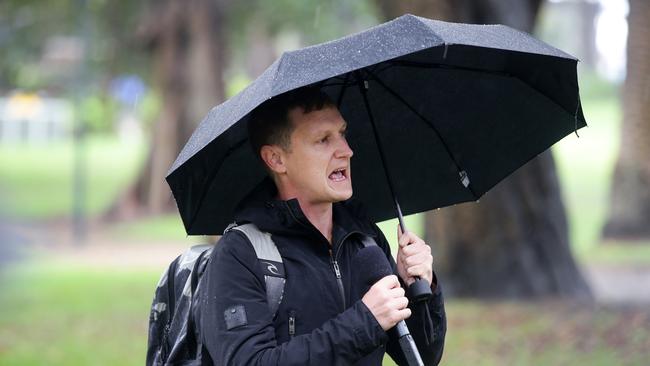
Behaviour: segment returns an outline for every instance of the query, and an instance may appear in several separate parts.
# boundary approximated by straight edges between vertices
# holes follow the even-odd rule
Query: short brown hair
[[[280,145],[285,151],[290,151],[291,134],[294,130],[294,126],[289,119],[288,114],[293,108],[300,107],[304,113],[320,110],[326,107],[331,107],[335,105],[328,95],[317,87],[311,86],[307,86],[274,97],[266,101],[254,110],[251,115],[248,124],[248,134],[252,148],[257,157],[261,160],[260,152],[263,145]]]

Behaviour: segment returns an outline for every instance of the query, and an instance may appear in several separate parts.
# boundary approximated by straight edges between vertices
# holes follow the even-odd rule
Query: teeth
[[[329,178],[336,181],[340,181],[346,179],[345,174],[343,173],[345,169],[344,168],[342,169],[338,169],[334,171],[330,174]]]

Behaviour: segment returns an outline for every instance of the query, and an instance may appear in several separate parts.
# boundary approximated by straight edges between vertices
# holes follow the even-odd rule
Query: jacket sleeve
[[[407,326],[415,342],[424,364],[427,365],[437,365],[440,361],[442,357],[446,332],[446,317],[441,286],[434,272],[433,277],[432,289],[433,295],[426,303],[416,303],[412,302],[408,305],[413,314],[406,321]],[[397,334],[393,329],[387,332],[389,336],[389,340],[387,344],[387,351],[393,360],[399,365],[407,365],[407,362],[399,344]],[[398,277],[403,288],[407,288],[405,284],[399,277],[395,261],[391,254],[390,248],[387,240],[379,228],[374,224],[374,230],[378,238],[377,243],[386,254],[393,269],[393,271]]]
[[[201,317],[200,332],[203,345],[216,365],[300,365],[351,364],[368,354],[387,341],[387,335],[364,304],[359,300],[349,308],[310,333],[297,336],[282,344],[277,344],[273,322],[273,316],[267,304],[265,285],[254,250],[244,235],[238,232],[229,232],[217,244],[202,280],[206,285],[201,295]],[[237,315],[234,320],[225,321],[226,312]]]

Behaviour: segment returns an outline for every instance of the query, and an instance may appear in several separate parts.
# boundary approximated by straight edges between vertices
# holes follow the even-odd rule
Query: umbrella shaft
[[[400,228],[403,233],[406,232],[406,227],[401,210],[399,203],[397,200],[397,198],[395,196],[394,200],[396,208],[398,215],[398,219]]]
[[[369,119],[377,145],[389,188],[395,204],[400,227],[403,233],[406,232],[406,228],[400,206],[398,202],[393,183],[389,171],[384,151],[382,145],[375,123],[367,96],[368,82],[362,78],[360,72],[356,71],[355,74],[357,77],[358,84],[361,92]]]

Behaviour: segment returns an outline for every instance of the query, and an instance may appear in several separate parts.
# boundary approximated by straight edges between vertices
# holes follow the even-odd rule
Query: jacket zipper
[[[357,231],[353,231],[346,234],[339,242],[335,255],[333,255],[331,247],[329,250],[330,260],[331,265],[336,277],[338,286],[341,298],[342,311],[345,311],[346,307],[346,303],[345,292],[343,284],[341,275],[340,268],[337,261],[340,253],[341,252],[340,248],[342,244],[350,235],[355,233],[359,233],[363,235],[364,233]],[[305,227],[313,229],[317,231],[316,229],[310,226],[305,224],[296,217],[286,201],[284,203],[292,218]]]
[[[336,277],[338,285],[341,298],[342,310],[343,311],[345,310],[346,306],[346,302],[344,288],[342,281],[340,269],[337,262],[334,258],[332,254],[332,250],[330,248],[329,252],[330,256],[330,261]]]
[[[346,301],[344,287],[342,281],[340,269],[338,263],[339,256],[341,252],[341,247],[344,241],[351,235],[357,233],[364,235],[364,233],[357,231],[351,231],[344,236],[338,243],[336,247],[336,253],[332,257],[332,249],[329,250],[330,258],[331,263],[336,276],[342,301],[342,310],[344,311],[346,308]]]
[[[292,310],[289,312],[288,325],[289,330],[288,328],[289,337],[292,338],[295,334],[295,312],[296,311]]]
[[[362,232],[358,231],[352,231],[348,233],[339,241],[337,248],[336,246],[335,260],[336,262],[339,258],[340,252],[341,252],[340,247],[341,249],[342,244],[347,238],[353,234],[357,233],[358,234],[367,235]]]

